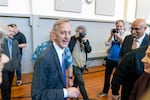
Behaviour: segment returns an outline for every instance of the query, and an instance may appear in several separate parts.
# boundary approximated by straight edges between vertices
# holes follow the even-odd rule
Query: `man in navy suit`
[[[145,32],[147,28],[147,25],[145,20],[140,18],[136,19],[132,24],[131,29],[131,35],[126,36],[122,45],[122,47],[120,53],[120,57],[121,59],[124,55],[125,57],[126,52],[127,54],[128,52],[133,50],[132,46],[133,46],[134,39],[135,41],[136,39],[137,46],[138,47],[134,48],[135,49],[146,45],[148,44],[149,38],[147,34]]]
[[[123,43],[120,55],[121,57],[120,63],[116,69],[112,79],[112,88],[113,100],[118,100],[119,91],[120,87],[120,85],[122,85],[121,96],[121,100],[128,100],[129,98],[130,93],[136,80],[143,72],[143,64],[141,63],[141,59],[144,57],[145,51],[147,47],[148,44],[149,46],[149,38],[147,34],[145,33],[147,26],[146,21],[143,19],[138,18],[132,23],[131,28],[131,34],[133,35],[126,36],[126,37]],[[133,46],[133,41],[136,40],[136,42],[139,42],[135,45],[137,46],[136,48],[132,48]],[[140,49],[137,49],[138,48]]]
[[[79,91],[78,89],[74,87],[66,88],[66,84],[65,75],[62,68],[63,66],[64,65],[62,59],[63,61],[62,55],[64,51],[65,48],[67,47],[71,37],[71,27],[69,21],[65,19],[61,19],[61,20],[56,21],[54,25],[53,26],[54,41],[51,46],[50,44],[48,47],[48,48],[43,51],[36,61],[34,65],[34,71],[32,85],[31,93],[32,97],[32,100],[65,100],[68,98],[77,98],[78,94],[79,96]],[[66,63],[66,58],[65,61]],[[71,77],[73,76],[68,76]]]

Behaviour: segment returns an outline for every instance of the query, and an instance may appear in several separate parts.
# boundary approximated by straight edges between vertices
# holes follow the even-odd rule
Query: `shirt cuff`
[[[68,93],[66,89],[64,88],[63,87],[64,97],[64,98],[68,98]]]

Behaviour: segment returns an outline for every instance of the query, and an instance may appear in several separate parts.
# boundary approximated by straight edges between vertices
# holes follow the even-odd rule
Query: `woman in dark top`
[[[145,56],[142,60],[142,61],[144,65],[144,73],[140,76],[136,82],[132,91],[130,95],[130,99],[128,100],[143,100],[141,98],[145,93],[149,88],[150,90],[150,47],[149,45],[145,53]]]

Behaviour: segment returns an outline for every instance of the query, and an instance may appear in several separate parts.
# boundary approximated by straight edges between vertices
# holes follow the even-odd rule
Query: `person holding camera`
[[[133,87],[135,83],[135,82],[143,72],[143,64],[141,61],[142,57],[144,56],[144,52],[142,52],[146,49],[142,49],[146,46],[149,45],[149,37],[147,33],[146,34],[147,25],[146,20],[142,18],[137,18],[132,22],[131,26],[131,30],[130,28],[131,35],[126,36],[123,42],[119,56],[121,60],[120,60],[119,64],[116,69],[112,78],[111,86],[112,92],[112,98],[115,98],[112,100],[116,100],[118,99],[114,99],[119,96],[119,91],[121,85],[121,100],[129,100],[129,96]],[[136,53],[131,53],[133,52],[138,52]],[[129,80],[130,77],[130,82]]]
[[[87,53],[90,53],[92,49],[88,40],[86,36],[87,35],[86,32],[86,28],[83,26],[78,26],[76,29],[76,33],[73,37],[72,35],[70,42],[68,46],[69,47],[72,54],[73,60],[73,66],[74,82],[74,87],[78,87],[79,85],[80,92],[82,95],[84,100],[89,100],[85,87],[83,76],[84,69],[86,65],[87,57]]]
[[[102,97],[107,95],[110,87],[110,78],[113,71],[116,66],[117,68],[119,58],[119,54],[121,49],[121,45],[123,41],[125,34],[126,36],[125,28],[125,24],[123,20],[117,20],[115,23],[116,28],[111,30],[110,35],[107,41],[106,42],[106,46],[110,46],[110,48],[109,48],[107,57],[106,62],[105,77],[104,81],[104,85],[103,90],[99,93],[98,94],[99,97]]]

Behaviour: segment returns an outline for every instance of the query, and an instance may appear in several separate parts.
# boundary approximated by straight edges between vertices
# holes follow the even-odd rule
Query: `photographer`
[[[83,26],[78,26],[76,29],[76,33],[73,37],[72,35],[69,45],[70,50],[72,54],[73,60],[73,66],[74,82],[74,86],[77,87],[79,86],[80,92],[82,95],[84,100],[89,100],[85,87],[84,81],[83,78],[83,72],[86,65],[87,56],[88,55],[86,54],[91,52],[91,47],[88,40],[86,36],[87,35],[86,32],[86,28]]]
[[[121,45],[126,34],[125,33],[125,24],[123,20],[117,20],[115,23],[116,28],[115,29],[111,29],[110,35],[107,41],[106,42],[106,46],[110,46],[110,48],[109,48],[107,57],[106,62],[105,77],[104,81],[104,85],[103,90],[97,95],[100,97],[106,96],[108,93],[110,86],[110,78],[114,68],[117,67],[119,58],[120,48],[121,50]]]

